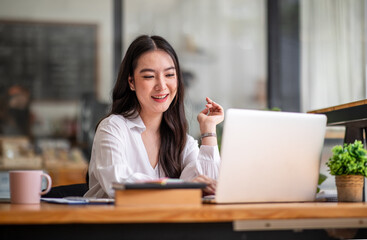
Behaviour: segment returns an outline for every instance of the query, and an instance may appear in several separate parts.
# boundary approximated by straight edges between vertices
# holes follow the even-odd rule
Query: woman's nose
[[[159,91],[164,90],[167,88],[166,81],[165,77],[163,76],[159,76],[157,79],[157,84],[156,82],[155,90]]]

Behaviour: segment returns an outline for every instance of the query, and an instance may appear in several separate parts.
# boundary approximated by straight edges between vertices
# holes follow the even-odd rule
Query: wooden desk
[[[258,230],[269,230],[265,232],[258,232],[258,234],[270,234],[276,239],[273,234],[284,234],[284,231],[272,232],[275,230],[289,230],[290,237],[297,233],[292,230],[307,229],[346,228],[367,228],[367,203],[332,203],[316,202],[312,203],[243,204],[216,205],[188,206],[136,207],[119,207],[112,205],[61,205],[45,203],[38,205],[14,205],[7,203],[0,203],[0,239],[10,239],[10,236],[16,236],[20,239],[28,234],[36,234],[48,238],[51,234],[60,237],[59,239],[75,239],[82,234],[87,239],[94,239],[93,237],[103,235],[103,239],[114,239],[118,235],[128,235],[134,239],[144,238],[155,239],[165,239],[171,233],[177,239],[187,239],[187,235],[193,233],[200,240],[199,236],[210,236],[210,239],[222,239],[224,235],[228,239],[241,239],[244,234],[254,234]],[[150,238],[150,231],[154,232],[160,238]],[[327,236],[325,231],[319,229],[318,233]],[[70,229],[75,229],[72,235]],[[243,232],[245,230],[253,233]]]
[[[363,143],[365,139],[363,132],[367,135],[367,100],[362,100],[358,101],[344,104],[317,110],[310,111],[309,113],[316,113],[325,114],[327,117],[327,122],[328,126],[345,126],[346,130],[344,140],[345,143],[350,143],[360,139]]]

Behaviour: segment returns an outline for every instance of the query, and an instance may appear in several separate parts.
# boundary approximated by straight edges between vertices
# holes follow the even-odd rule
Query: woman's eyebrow
[[[141,70],[140,69],[139,73],[148,72],[155,72],[155,70],[153,69],[147,68],[145,68]],[[173,69],[174,71],[175,69],[175,67],[173,66],[171,67],[167,67],[169,68],[164,69],[164,71],[168,71]]]
[[[175,67],[173,65],[172,67],[167,68],[163,71],[173,70],[171,69],[175,70]]]
[[[141,72],[138,73],[149,72],[155,72],[153,69],[145,68],[139,71]]]

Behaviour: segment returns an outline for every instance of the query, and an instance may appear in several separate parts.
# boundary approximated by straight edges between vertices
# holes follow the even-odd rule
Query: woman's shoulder
[[[100,126],[113,125],[114,125],[118,126],[122,124],[126,125],[127,120],[126,119],[124,116],[115,114],[111,114],[105,118],[100,122]]]
[[[114,129],[119,130],[127,128],[127,119],[121,115],[113,114],[111,114],[102,120],[99,125],[98,128],[100,130]]]
[[[96,133],[96,137],[99,138],[107,138],[114,137],[120,140],[124,139],[128,136],[130,131],[127,122],[126,117],[125,119],[122,115],[112,114],[102,120],[98,126]]]
[[[136,128],[139,129],[145,129],[145,126],[143,122],[139,116],[134,117],[130,118],[127,118],[121,115],[117,114],[112,114],[107,117],[101,121],[99,127],[104,128],[111,128],[123,130]]]

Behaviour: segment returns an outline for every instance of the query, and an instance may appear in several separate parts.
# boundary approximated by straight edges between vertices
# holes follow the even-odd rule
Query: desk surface
[[[308,113],[325,113],[327,112],[339,110],[346,109],[354,107],[363,105],[367,105],[367,99],[365,100],[363,100],[352,102],[339,105],[325,108],[311,111]]]
[[[341,125],[360,128],[364,128],[367,127],[367,100],[362,100],[348,103],[330,107],[311,111],[307,113],[312,113],[325,114],[327,117],[327,124],[330,126],[334,126]]]
[[[325,114],[327,117],[327,126],[345,126],[346,128],[344,139],[344,143],[351,143],[356,140],[360,140],[364,142],[367,130],[367,98],[366,100],[362,100],[322,109],[311,111],[308,113],[312,113]]]
[[[253,204],[236,204],[218,205],[206,204],[199,206],[169,206],[123,207],[111,205],[62,205],[47,203],[42,203],[39,205],[15,205],[8,203],[0,203],[0,224],[58,224],[83,223],[157,223],[216,222],[231,222],[239,220],[265,220],[298,219],[352,218],[367,218],[367,203],[357,203],[308,202],[310,203],[275,203]]]

